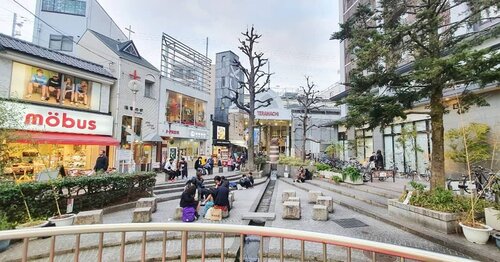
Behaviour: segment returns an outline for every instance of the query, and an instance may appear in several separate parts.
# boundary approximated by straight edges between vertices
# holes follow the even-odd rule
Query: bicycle
[[[463,181],[457,186],[461,189],[470,194],[475,191],[480,197],[490,201],[498,201],[495,188],[500,188],[500,173],[495,174],[490,170],[481,166],[473,166],[471,169],[471,174],[474,180],[470,181],[467,175],[462,175]],[[474,188],[470,189],[468,184],[474,185]]]
[[[412,170],[409,164],[405,164],[404,169],[404,171],[399,173],[401,175],[405,178],[407,179],[411,178],[412,181],[414,181],[416,175],[417,177],[418,173],[416,170]],[[394,168],[396,172],[398,169],[395,165]]]
[[[429,167],[425,167],[427,168],[425,169],[424,173],[419,173],[418,175],[420,180],[421,179],[426,181],[426,182],[430,181],[431,176],[431,172]]]

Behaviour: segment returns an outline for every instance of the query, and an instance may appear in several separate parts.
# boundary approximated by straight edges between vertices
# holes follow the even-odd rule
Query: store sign
[[[191,138],[200,139],[207,139],[208,135],[207,137],[207,133],[206,131],[196,130],[190,130],[190,132],[189,133]]]
[[[169,125],[167,124],[160,124],[160,130],[162,130],[159,135],[165,137],[181,138],[204,139],[209,139],[208,130],[196,128],[190,128],[180,124],[174,123],[173,123]]]
[[[279,112],[273,111],[257,111],[257,115],[260,116],[279,116]]]
[[[256,110],[256,119],[264,119],[283,120],[290,120],[291,116],[290,111],[285,109],[264,109],[260,110]]]
[[[113,121],[112,116],[70,110],[52,107],[5,102],[11,104],[8,106],[14,108],[20,113],[18,119],[18,126],[12,126],[8,128],[13,128],[34,131],[56,132],[101,135],[112,135]]]
[[[220,140],[226,140],[226,127],[222,126],[217,126],[217,139]]]

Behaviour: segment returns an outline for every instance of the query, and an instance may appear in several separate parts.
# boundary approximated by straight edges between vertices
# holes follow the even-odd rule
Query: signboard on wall
[[[222,126],[217,126],[217,139],[220,140],[224,140],[228,139],[226,137],[226,127]]]
[[[177,154],[178,148],[176,147],[170,147],[169,150],[169,159],[175,159],[177,158]]]
[[[13,126],[4,126],[7,128],[19,129],[33,131],[55,132],[100,135],[112,135],[113,124],[113,120],[112,116],[92,113],[88,112],[76,111],[60,108],[27,104],[23,104],[11,102],[5,102],[7,108],[19,112],[12,115],[16,117],[16,124]]]

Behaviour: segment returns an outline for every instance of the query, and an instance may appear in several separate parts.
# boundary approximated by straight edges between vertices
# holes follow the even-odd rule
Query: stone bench
[[[311,203],[316,203],[317,199],[318,196],[322,196],[323,195],[321,191],[309,191],[308,194],[308,202]]]
[[[299,202],[295,202],[287,201],[283,203],[283,208],[282,219],[300,219],[301,217],[301,213],[300,204]]]
[[[149,222],[151,221],[152,207],[139,207],[133,210],[133,217],[132,222],[135,223],[142,223]]]
[[[174,220],[182,220],[183,208],[181,207],[176,207],[174,215]]]
[[[326,206],[322,205],[314,205],[313,208],[313,220],[320,221],[327,221],[328,219],[328,211]]]
[[[98,224],[102,224],[103,222],[103,210],[101,209],[99,210],[83,211],[78,213],[75,218],[74,225],[81,225]]]
[[[295,197],[296,195],[296,191],[290,190],[286,190],[282,192],[282,202],[284,202],[288,201],[288,198],[291,197]]]
[[[149,207],[151,207],[151,212],[154,213],[157,209],[157,202],[156,198],[152,197],[148,198],[141,198],[137,201],[136,208]]]
[[[287,201],[291,202],[295,202],[299,203],[299,207],[301,206],[300,203],[300,197],[289,197]]]
[[[332,197],[326,196],[319,196],[318,195],[316,204],[318,205],[322,205],[326,207],[329,213],[333,213],[334,212],[333,205],[333,201]]]

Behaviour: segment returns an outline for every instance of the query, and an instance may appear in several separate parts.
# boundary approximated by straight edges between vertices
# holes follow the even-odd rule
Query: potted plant
[[[1,214],[0,215],[0,231],[13,229],[13,225],[12,224],[8,222],[7,216],[3,213]],[[6,239],[8,240],[0,240],[0,252],[4,251],[9,248],[10,243],[10,239]]]
[[[59,195],[57,189],[57,188],[53,183],[52,186],[52,192],[57,210],[57,215],[49,218],[49,221],[53,223],[57,226],[69,226],[73,224],[74,219],[75,215],[73,214],[62,214],[59,205],[58,200],[59,202]]]
[[[360,184],[364,183],[361,181],[361,174],[359,170],[354,167],[350,166],[349,166],[342,171],[342,180],[345,182],[353,184]]]
[[[497,248],[500,248],[500,233],[496,233],[494,235],[493,233],[493,237],[495,238]]]

